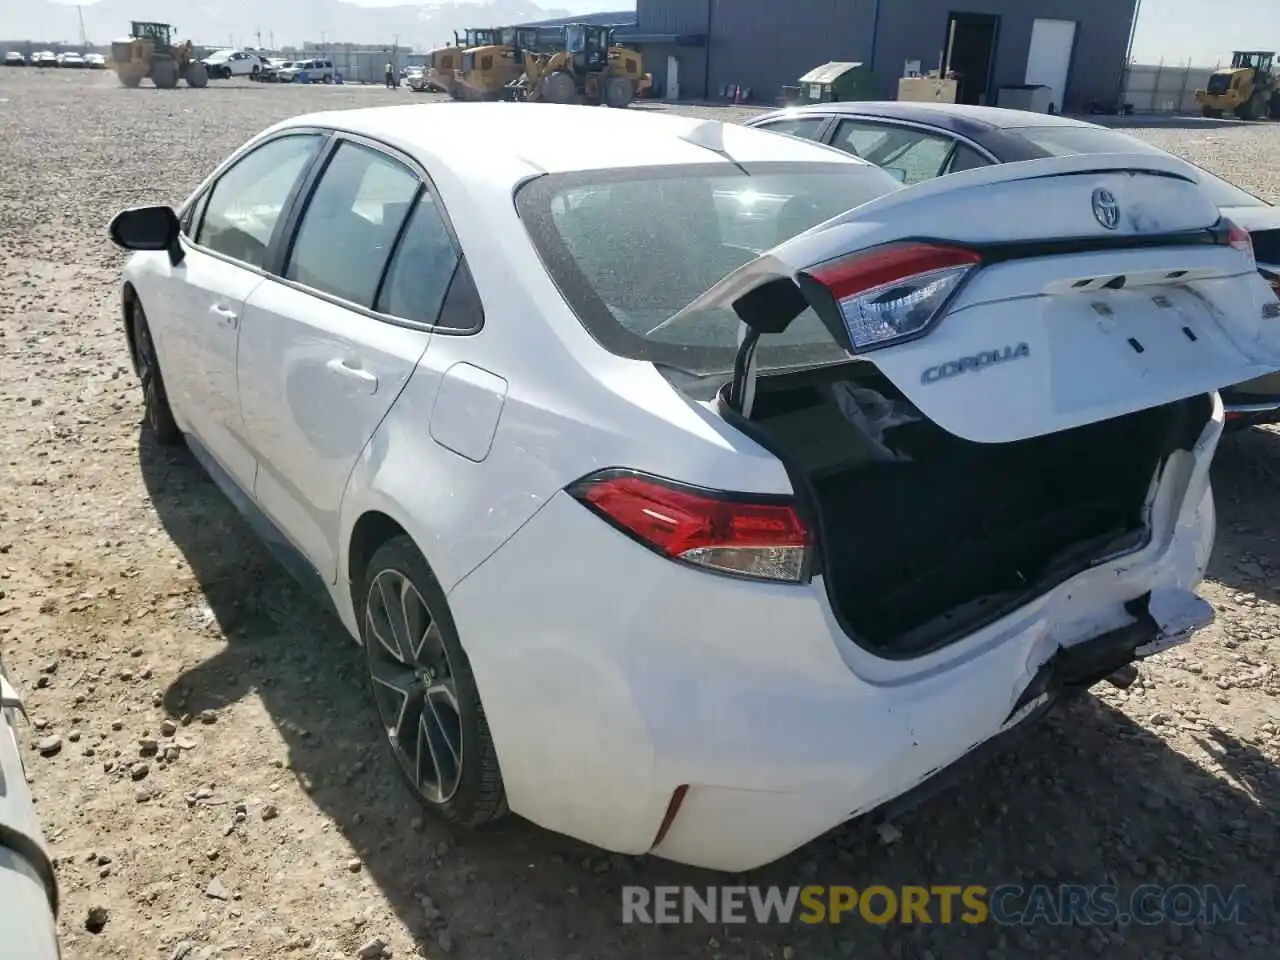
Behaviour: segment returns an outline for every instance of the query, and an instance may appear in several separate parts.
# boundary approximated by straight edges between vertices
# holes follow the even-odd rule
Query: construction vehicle
[[[536,27],[501,27],[490,31],[492,42],[469,47],[462,52],[461,65],[456,74],[453,88],[449,91],[454,98],[460,100],[498,100],[507,97],[507,89],[521,77],[537,52],[543,49],[544,36]]]
[[[1233,53],[1231,67],[1217,70],[1209,77],[1207,88],[1195,90],[1195,97],[1206,117],[1220,118],[1229,111],[1239,119],[1258,120],[1269,117],[1280,120],[1280,78],[1275,69],[1275,52],[1237,51]]]
[[[497,30],[490,28],[469,28],[461,35],[454,31],[454,43],[434,49],[428,53],[425,75],[425,88],[453,94],[457,71],[461,69],[462,52],[472,47],[493,45],[499,42]]]
[[[641,53],[613,43],[613,28],[599,25],[573,24],[563,27],[563,48],[550,52],[540,52],[526,58],[525,73],[507,88],[512,99],[535,102],[600,104],[623,109],[651,85],[651,77],[643,72]]]
[[[169,89],[176,88],[180,80],[184,80],[190,88],[205,88],[209,79],[207,67],[194,57],[191,40],[178,45],[174,43],[174,26],[162,23],[133,21],[130,26],[130,37],[112,42],[111,48],[112,66],[123,85],[135,89],[143,79],[150,78],[156,88]]]

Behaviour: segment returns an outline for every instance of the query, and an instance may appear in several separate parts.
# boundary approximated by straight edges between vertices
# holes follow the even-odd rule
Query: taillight
[[[808,577],[811,535],[790,497],[727,493],[692,487],[632,471],[613,469],[591,475],[570,486],[569,493],[602,518],[645,546],[666,557],[718,572],[759,579],[797,583]]]
[[[828,291],[838,305],[843,323],[855,351],[864,351],[918,336],[927,331],[967,276],[982,263],[978,253],[961,248],[920,242],[903,242],[867,250],[823,264],[807,271],[806,275]]]
[[[1250,233],[1229,219],[1224,218],[1224,226],[1226,230],[1227,242],[1229,246],[1242,252],[1247,256],[1251,264],[1256,265],[1255,251]]]

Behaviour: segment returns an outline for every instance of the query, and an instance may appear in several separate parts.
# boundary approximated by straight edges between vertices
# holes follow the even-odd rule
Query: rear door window
[[[381,278],[400,231],[421,184],[418,176],[401,162],[380,151],[355,143],[343,142],[331,158],[316,187],[302,217],[285,270],[286,278],[366,308],[372,308]]]
[[[828,117],[792,117],[760,124],[759,128],[804,139],[817,140]]]
[[[412,212],[389,265],[376,305],[377,312],[427,324],[435,324],[459,260],[458,252],[430,192],[423,190]]]
[[[935,178],[942,172],[956,143],[952,138],[942,134],[936,134],[909,127],[846,119],[839,122],[832,141],[833,145],[892,172],[907,185],[923,182]]]

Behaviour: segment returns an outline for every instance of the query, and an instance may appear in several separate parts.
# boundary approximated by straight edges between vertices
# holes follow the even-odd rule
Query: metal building
[[[1133,25],[1136,0],[786,0],[637,0],[636,26],[628,42],[639,45],[661,95],[676,99],[719,99],[730,86],[743,87],[754,101],[773,102],[786,86],[817,65],[832,60],[865,62],[875,76],[879,95],[892,100],[904,71],[938,69],[950,48],[949,66],[961,75],[959,101],[995,103],[1000,87],[1039,82],[1055,88],[1054,106],[1064,112],[1083,111],[1091,101],[1110,102],[1116,98]]]

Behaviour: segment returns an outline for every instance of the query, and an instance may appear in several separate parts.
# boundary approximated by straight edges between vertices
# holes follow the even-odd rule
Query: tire
[[[256,64],[252,66],[250,75],[250,79],[255,80],[257,79],[260,73],[260,66]]]
[[[424,806],[445,821],[461,826],[478,827],[504,816],[508,810],[497,757],[473,675],[442,590],[423,557],[408,536],[397,536],[384,543],[373,555],[361,577],[357,611],[373,698],[397,767]],[[406,641],[416,636],[420,639],[417,654]]]
[[[1202,107],[1202,115],[1207,118],[1220,119],[1223,115],[1223,110],[1207,106]]]
[[[162,60],[152,64],[151,75],[154,86],[159,89],[171,89],[176,88],[178,81],[178,68],[175,62],[168,60]]]
[[[1271,119],[1276,120],[1280,120],[1280,90],[1276,90],[1271,96],[1269,103],[1269,114]]]
[[[185,78],[187,86],[196,89],[202,89],[208,86],[209,80],[207,69],[204,64],[197,62],[193,62],[188,65]]]
[[[122,85],[131,89],[139,88],[141,78],[131,75],[118,75]]]
[[[634,86],[631,80],[625,77],[614,76],[606,79],[604,91],[604,102],[606,106],[613,108],[627,108],[634,99]]]
[[[184,438],[174,419],[145,313],[140,303],[134,301],[130,313],[130,329],[134,364],[143,393],[144,405],[144,421],[160,444],[167,446],[179,446],[183,444]]]
[[[576,99],[577,86],[573,77],[567,71],[556,71],[543,78],[540,85],[541,99],[553,103],[569,103]]]

